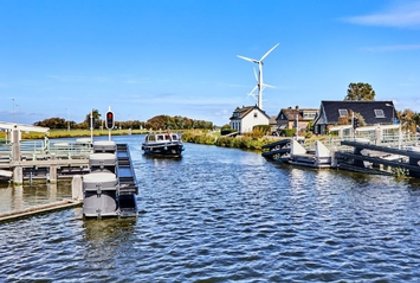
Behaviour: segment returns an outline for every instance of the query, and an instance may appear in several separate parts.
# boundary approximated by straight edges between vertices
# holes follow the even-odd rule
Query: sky
[[[222,0],[143,0],[61,0],[0,0],[0,121],[30,123],[50,117],[58,117],[81,122],[92,107],[104,114],[110,105],[118,120],[145,120],[160,114],[187,116],[191,118],[212,121],[217,125],[225,125],[236,106],[256,105],[256,100],[248,94],[256,84],[252,63],[239,59],[237,54],[258,59],[275,44],[280,44],[264,61],[264,81],[275,87],[264,90],[264,110],[271,116],[278,114],[280,109],[292,106],[318,108],[322,100],[343,100],[350,82],[364,82],[372,85],[376,93],[376,100],[393,100],[398,110],[408,108],[420,112],[420,0],[321,0]]]

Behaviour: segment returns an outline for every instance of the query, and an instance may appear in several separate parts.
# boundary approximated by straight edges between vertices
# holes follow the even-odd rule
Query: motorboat
[[[142,149],[145,155],[157,156],[164,157],[174,157],[178,158],[182,156],[182,152],[184,149],[181,139],[180,135],[176,133],[168,132],[166,133],[150,133],[146,136],[144,141],[142,145]]]

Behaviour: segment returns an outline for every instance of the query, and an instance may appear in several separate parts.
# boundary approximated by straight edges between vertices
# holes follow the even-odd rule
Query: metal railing
[[[377,140],[376,136],[374,135],[364,133],[362,134],[356,134],[356,136],[344,136],[343,138],[333,137],[325,138],[320,140],[325,146],[331,150],[336,151],[338,150],[343,151],[351,150],[352,148],[345,146],[341,146],[341,141],[346,140],[365,140],[372,144],[391,147],[399,148],[404,149],[414,147],[420,147],[420,135],[411,133],[402,133],[399,135],[391,134],[383,135],[381,140]],[[304,147],[308,150],[315,150],[315,145],[317,140],[305,140]]]
[[[81,144],[69,142],[67,143],[59,142],[53,143],[47,142],[40,140],[27,140],[21,142],[20,147],[21,157],[25,159],[29,159],[34,160],[39,159],[58,158],[75,159],[88,158],[91,153],[91,146],[88,144]],[[0,162],[6,163],[10,161],[12,157],[12,144],[0,144]]]

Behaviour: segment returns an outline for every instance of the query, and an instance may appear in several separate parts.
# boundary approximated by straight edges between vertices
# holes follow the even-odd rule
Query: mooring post
[[[354,151],[354,155],[357,155],[362,156],[361,151],[364,149],[361,147],[355,146]],[[360,167],[364,167],[364,163],[363,160],[361,160],[355,159],[353,164],[356,166]]]
[[[55,163],[55,157],[53,154],[51,157],[51,163],[52,163],[50,167],[50,183],[56,183],[57,181],[57,165],[53,163]]]
[[[72,199],[78,201],[82,201],[83,199],[83,181],[81,176],[79,175],[74,175],[72,179]]]
[[[409,164],[415,166],[419,167],[420,168],[419,162],[420,164],[420,159],[418,158],[413,157],[409,157]],[[409,176],[412,177],[420,178],[420,173],[413,170],[409,170]]]
[[[17,128],[17,126],[16,125],[12,132],[12,160],[14,168],[13,169],[13,183],[18,185],[23,183],[23,170],[20,164],[19,164],[21,160],[20,141],[20,132]]]

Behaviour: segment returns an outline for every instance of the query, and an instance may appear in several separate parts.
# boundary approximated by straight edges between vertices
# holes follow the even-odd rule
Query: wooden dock
[[[66,199],[64,200],[47,204],[34,206],[32,207],[21,210],[2,213],[0,213],[0,222],[10,221],[39,214],[47,213],[59,210],[71,208],[81,206],[83,202]]]

